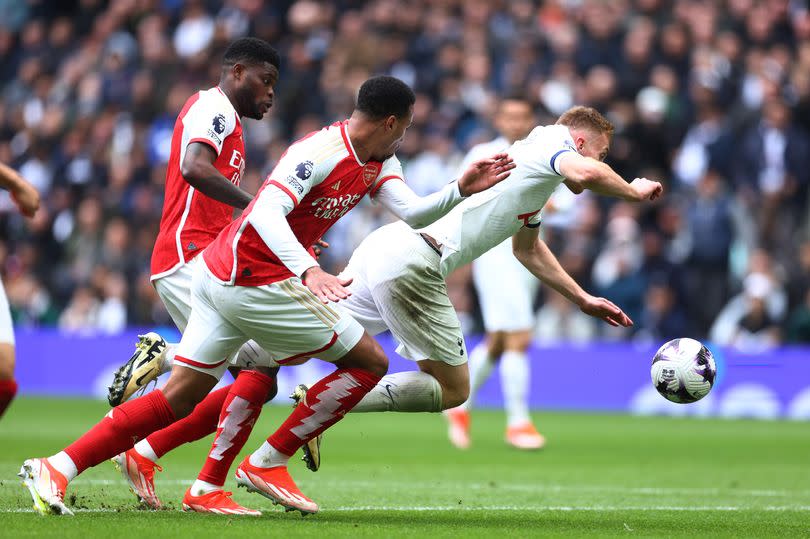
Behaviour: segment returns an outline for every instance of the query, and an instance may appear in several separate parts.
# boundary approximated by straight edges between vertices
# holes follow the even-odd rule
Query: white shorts
[[[191,311],[191,286],[194,269],[198,263],[199,255],[172,273],[154,280],[153,284],[168,313],[181,333],[185,331]]]
[[[11,314],[9,304],[2,281],[0,281],[0,343],[4,343],[14,345],[15,341]]]
[[[228,286],[218,282],[201,262],[195,266],[192,282],[191,315],[175,356],[175,362],[220,378],[229,364],[228,358],[248,340],[253,339],[281,365],[301,357],[315,357],[332,362],[339,360],[358,343],[364,332],[363,328],[337,304],[324,305],[296,278],[256,287]]]
[[[538,289],[538,280],[514,257],[511,237],[482,255],[472,263],[472,273],[486,332],[531,330],[534,325],[533,301]]]
[[[396,352],[407,359],[416,361],[428,359],[444,362],[451,365],[463,365],[468,359],[460,322],[448,297],[445,281],[439,271],[440,256],[423,238],[401,221],[383,227],[366,237],[354,252],[341,276],[354,278],[349,288],[353,295],[340,303],[370,334],[375,335],[389,329],[399,344]]]

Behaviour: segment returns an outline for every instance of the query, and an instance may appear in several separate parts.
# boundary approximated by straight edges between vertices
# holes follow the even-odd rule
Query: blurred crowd
[[[229,41],[246,34],[266,39],[282,52],[282,69],[270,120],[244,122],[248,166],[242,187],[254,192],[291,140],[351,113],[356,89],[370,74],[389,73],[409,83],[417,93],[413,124],[398,155],[412,188],[426,194],[452,179],[467,148],[495,137],[491,121],[499,96],[522,95],[537,108],[537,123],[549,123],[574,103],[593,106],[608,116],[617,128],[607,162],[628,179],[641,176],[664,181],[668,193],[658,204],[637,206],[592,196],[560,197],[562,210],[548,214],[543,234],[568,271],[590,292],[610,297],[637,322],[630,332],[610,329],[585,317],[559,296],[540,288],[536,337],[541,342],[622,339],[661,340],[687,335],[755,349],[785,342],[810,342],[810,15],[806,2],[787,0],[346,0],[342,1],[180,0],[0,0],[0,160],[17,168],[43,194],[43,210],[29,223],[15,213],[5,193],[0,196],[0,266],[17,326],[56,325],[73,332],[116,332],[126,325],[151,325],[170,321],[149,283],[149,261],[162,207],[162,191],[174,118],[189,95],[219,80],[221,54]],[[368,200],[331,230],[322,265],[336,272],[367,233],[391,218]],[[468,270],[450,276],[451,295],[469,331],[481,329]]]

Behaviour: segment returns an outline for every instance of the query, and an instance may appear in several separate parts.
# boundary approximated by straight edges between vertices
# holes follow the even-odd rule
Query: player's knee
[[[161,390],[175,415],[175,419],[180,419],[190,414],[199,402],[201,402],[216,383],[216,379],[212,376],[188,369],[174,370],[166,385]]]
[[[388,372],[388,359],[381,347],[375,342],[376,346],[373,354],[370,359],[369,365],[366,369],[381,377]]]
[[[451,386],[443,388],[442,401],[442,406],[444,410],[454,408],[461,405],[468,400],[470,391],[469,380],[463,380],[455,383]]]

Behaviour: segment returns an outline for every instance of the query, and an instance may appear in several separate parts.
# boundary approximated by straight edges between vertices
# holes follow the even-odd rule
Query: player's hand
[[[485,190],[509,177],[510,173],[516,166],[513,159],[507,153],[500,153],[490,157],[473,162],[464,172],[458,182],[460,194],[465,197]]]
[[[311,246],[311,253],[315,259],[318,259],[322,253],[323,249],[330,247],[328,243],[322,240],[318,240],[315,244]]]
[[[37,190],[31,185],[25,182],[21,182],[13,188],[10,192],[11,197],[21,213],[26,217],[30,218],[34,216],[40,205],[40,196]]]
[[[302,275],[302,280],[306,287],[314,294],[325,304],[331,302],[337,302],[342,299],[347,299],[351,294],[345,287],[349,286],[353,279],[346,279],[337,277],[324,271],[318,266],[313,266],[305,271]]]
[[[663,187],[661,183],[643,178],[635,178],[630,184],[631,188],[636,192],[637,201],[654,200],[663,194]]]
[[[600,319],[615,327],[623,326],[624,327],[629,327],[633,325],[633,321],[617,306],[607,299],[587,295],[580,306],[581,311],[589,315]]]

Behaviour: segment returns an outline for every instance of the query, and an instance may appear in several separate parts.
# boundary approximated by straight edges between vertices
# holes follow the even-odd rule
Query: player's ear
[[[244,74],[245,70],[245,66],[240,63],[235,63],[231,68],[231,72],[235,80],[241,80]]]
[[[391,115],[386,118],[385,123],[385,127],[389,130],[393,130],[397,120],[396,116],[392,115]]]

